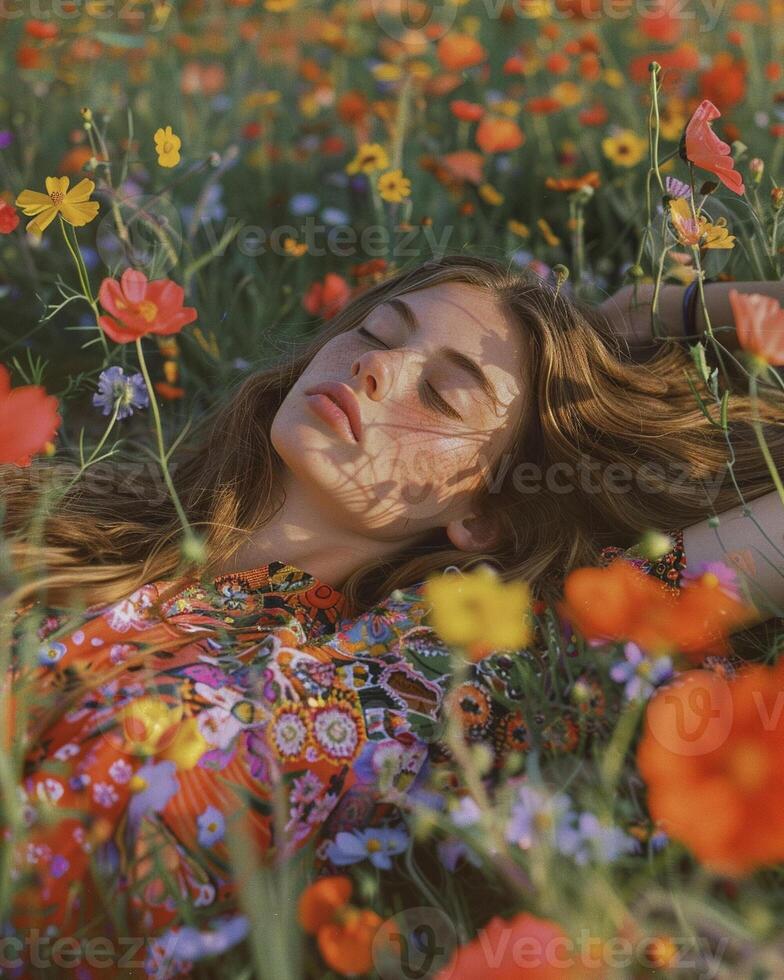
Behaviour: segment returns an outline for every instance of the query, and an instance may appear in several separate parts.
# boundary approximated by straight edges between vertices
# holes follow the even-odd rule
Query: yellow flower
[[[574,82],[568,81],[563,81],[553,87],[550,94],[559,102],[566,107],[572,107],[581,103],[584,99],[584,94],[582,88]]]
[[[521,109],[521,104],[518,100],[510,99],[504,99],[496,102],[492,105],[493,112],[512,118],[518,115]]]
[[[701,216],[700,220],[701,236],[700,247],[706,249],[730,249],[734,247],[735,237],[731,235],[729,230],[726,225],[726,217],[720,216],[714,224]]]
[[[430,576],[425,584],[425,598],[432,606],[429,619],[433,627],[445,643],[466,648],[471,656],[484,655],[495,650],[517,650],[531,641],[530,605],[531,597],[528,585],[522,581],[504,583],[493,569],[485,564],[473,571],[462,574],[445,574]]]
[[[170,168],[176,166],[180,161],[180,155],[181,141],[179,137],[173,133],[171,125],[164,129],[160,128],[155,132],[154,137],[156,149],[158,156],[158,164],[163,167]]]
[[[402,70],[400,66],[392,63],[380,63],[372,68],[372,73],[375,79],[380,82],[395,81],[399,79],[402,74]]]
[[[669,201],[670,220],[680,244],[688,246],[698,246],[703,249],[729,249],[734,247],[735,237],[731,235],[726,225],[726,218],[720,216],[714,224],[700,214],[698,223],[694,220],[688,198],[674,198]]]
[[[153,755],[168,747],[175,736],[175,727],[180,723],[182,715],[182,704],[172,706],[162,699],[154,696],[145,696],[135,700],[126,707],[122,715],[123,727],[128,751],[143,755]]]
[[[607,68],[604,71],[602,76],[603,80],[609,87],[617,89],[622,87],[626,84],[624,75],[618,69],[612,68]]]
[[[660,119],[659,131],[663,139],[670,141],[679,141],[686,125],[688,121],[687,117],[679,114],[665,113]]]
[[[495,188],[489,184],[483,184],[479,186],[478,191],[483,200],[492,205],[497,206],[502,204],[504,200],[504,196]]]
[[[386,170],[389,166],[389,159],[386,150],[378,143],[361,145],[355,157],[346,167],[346,171],[350,176],[362,172],[368,174],[378,170]]]
[[[643,159],[647,151],[647,141],[630,130],[624,130],[614,135],[604,138],[601,145],[605,156],[617,165],[629,167],[634,166]]]
[[[86,177],[69,190],[70,181],[68,177],[47,177],[45,182],[47,193],[45,194],[26,189],[20,193],[15,202],[27,216],[37,216],[27,226],[27,232],[40,236],[59,213],[66,222],[78,227],[85,225],[94,219],[100,207],[98,202],[88,200],[95,188],[95,183]]]
[[[290,11],[296,6],[297,0],[264,0],[263,6],[268,12],[279,13]]]
[[[507,222],[507,227],[512,233],[524,238],[530,237],[530,228],[522,222],[515,219],[509,219]]]
[[[287,236],[283,242],[285,254],[295,257],[299,257],[307,253],[308,247],[306,243],[299,243],[294,239]]]
[[[552,246],[556,246],[560,244],[561,240],[552,230],[548,223],[543,217],[537,220],[537,226],[545,239],[548,245]]]
[[[399,203],[411,195],[411,183],[409,179],[403,176],[401,169],[395,169],[383,174],[378,178],[377,185],[378,190],[383,200],[393,203]]]

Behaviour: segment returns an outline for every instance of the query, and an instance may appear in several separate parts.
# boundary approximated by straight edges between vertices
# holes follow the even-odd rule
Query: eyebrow
[[[478,383],[481,389],[496,406],[499,402],[499,396],[493,384],[478,363],[462,352],[452,347],[442,345],[437,352],[458,367],[470,374]],[[411,306],[398,297],[394,297],[379,305],[383,306],[389,306],[396,310],[405,322],[412,333],[420,329],[420,322]]]

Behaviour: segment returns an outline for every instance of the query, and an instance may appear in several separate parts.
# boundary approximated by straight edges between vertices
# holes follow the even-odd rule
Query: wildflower
[[[100,316],[98,322],[106,334],[117,343],[127,343],[149,334],[159,334],[168,335],[178,333],[198,316],[195,308],[183,306],[184,289],[170,278],[151,281],[140,271],[128,267],[123,273],[119,282],[110,278],[104,278],[99,290],[100,303],[109,314]]]
[[[703,249],[728,248],[734,247],[735,238],[729,232],[726,226],[726,219],[722,216],[714,223],[709,222],[702,214],[697,215],[699,221],[695,222],[688,199],[684,197],[671,198],[668,204],[670,219],[680,244],[687,246],[697,246]]]
[[[624,649],[625,660],[616,663],[610,670],[610,675],[614,681],[625,684],[624,694],[627,700],[646,700],[652,693],[656,686],[670,679],[673,675],[672,660],[667,656],[662,656],[655,659],[649,659],[635,642],[626,642]]]
[[[135,409],[143,408],[149,406],[149,397],[143,377],[139,372],[127,377],[120,366],[113,366],[101,372],[98,382],[98,391],[93,395],[92,404],[96,407],[102,408],[105,416],[113,412],[115,405],[119,405],[116,419],[120,420],[132,415]]]
[[[688,184],[668,175],[665,179],[665,192],[672,198],[691,198],[691,189]]]
[[[739,599],[740,595],[736,571],[723,562],[716,561],[714,562],[702,562],[690,567],[683,572],[682,579],[684,583],[698,582],[705,586],[722,588],[726,593],[734,598]]]
[[[523,850],[528,850],[545,842],[563,853],[572,853],[575,841],[573,830],[576,817],[569,797],[564,793],[552,794],[524,783],[520,788],[511,812],[505,835],[507,840]]]
[[[717,136],[711,128],[711,122],[722,115],[714,104],[706,99],[697,108],[686,127],[681,152],[682,156],[696,166],[713,173],[728,188],[738,194],[743,194],[745,189],[741,175],[734,168],[734,163],[731,156],[731,147]]]
[[[482,170],[485,162],[482,154],[468,150],[461,150],[440,157],[439,162],[447,172],[449,177],[456,182],[463,181],[477,185],[481,183],[483,179]]]
[[[489,975],[504,980],[528,975],[537,980],[555,980],[578,975],[572,957],[553,956],[554,949],[569,949],[569,940],[559,925],[551,920],[540,918],[526,912],[517,914],[511,921],[496,916],[469,942],[457,949],[450,960],[436,976],[434,980],[468,980]],[[492,955],[492,969],[488,968],[488,953]]]
[[[448,72],[459,72],[477,65],[484,61],[487,57],[487,52],[485,48],[477,39],[466,33],[450,32],[438,41],[436,53],[441,66]]]
[[[519,126],[514,120],[497,116],[484,116],[477,128],[475,135],[476,144],[485,154],[507,152],[522,146],[525,140],[525,136]]]
[[[490,184],[483,184],[478,188],[478,192],[481,198],[487,203],[493,206],[500,206],[504,200],[504,195],[500,193],[497,189]]]
[[[328,273],[323,280],[312,283],[302,301],[304,309],[313,316],[318,316],[326,320],[332,318],[343,308],[350,298],[351,292],[349,285],[343,277],[334,273]]]
[[[504,583],[489,566],[483,565],[468,574],[444,574],[431,576],[426,583],[425,597],[432,604],[431,619],[433,627],[446,643],[465,647],[472,659],[477,659],[496,649],[515,650],[530,642],[531,630],[529,614],[530,608],[530,591],[527,583],[520,581]]]
[[[601,182],[598,171],[590,171],[579,177],[557,178],[547,177],[545,181],[545,186],[549,189],[556,190],[562,192],[573,192],[581,189],[584,187],[599,188]]]
[[[647,141],[630,130],[623,130],[615,134],[604,138],[601,144],[605,156],[618,166],[632,167],[639,163],[645,156],[647,149]]]
[[[402,170],[398,169],[394,169],[383,174],[378,178],[377,187],[381,197],[386,201],[393,203],[399,203],[410,196],[411,190],[411,181],[407,178],[403,176]]]
[[[155,132],[154,137],[156,152],[158,156],[158,164],[163,167],[170,168],[175,167],[180,161],[181,140],[177,135],[173,133],[171,126],[166,126],[166,129],[160,128]]]
[[[14,231],[18,225],[20,220],[19,216],[15,210],[7,201],[0,199],[0,234],[9,234]]]
[[[367,830],[348,832],[344,831],[337,833],[327,852],[328,859],[335,865],[348,865],[367,859],[378,869],[389,870],[392,866],[391,857],[404,852],[408,846],[409,838],[404,830],[396,828],[376,828]]]
[[[373,965],[372,949],[374,939],[383,920],[372,910],[357,908],[349,903],[352,891],[352,882],[346,876],[326,876],[309,885],[301,894],[298,905],[298,918],[301,926],[307,933],[315,935],[319,950],[326,964],[342,976],[368,973]]]
[[[361,144],[354,158],[346,167],[346,172],[350,175],[361,173],[371,174],[375,171],[388,169],[390,162],[386,150],[378,143],[372,144]]]
[[[638,842],[618,827],[603,822],[594,813],[584,812],[578,816],[576,831],[577,838],[573,856],[578,865],[584,865],[592,858],[600,863],[608,863],[616,860],[623,855],[636,852],[638,848]]]
[[[741,875],[784,860],[784,781],[778,778],[784,759],[784,718],[778,705],[784,680],[784,661],[773,667],[749,665],[729,683],[712,670],[693,670],[657,693],[647,706],[644,733],[637,752],[638,769],[647,784],[649,813],[668,835],[686,845],[706,867],[720,874]],[[699,819],[695,819],[695,801],[699,801]]]
[[[774,366],[784,366],[784,310],[775,298],[757,293],[745,294],[731,288],[728,294],[733,313],[737,337],[741,347],[761,363]]]
[[[86,177],[69,190],[70,178],[64,177],[47,177],[45,183],[47,193],[45,194],[26,189],[20,193],[15,202],[27,216],[36,216],[27,226],[27,232],[40,236],[58,214],[67,222],[77,227],[83,226],[94,219],[100,207],[98,202],[88,200],[95,188],[95,183]]]
[[[542,235],[549,246],[554,247],[560,244],[561,240],[553,231],[546,219],[541,218],[537,220],[537,226]]]
[[[485,113],[484,107],[480,104],[470,102],[466,100],[458,99],[450,102],[450,110],[457,120],[468,122],[476,122],[480,120]]]
[[[0,363],[0,465],[10,463],[21,467],[31,465],[31,455],[44,451],[53,438],[61,422],[57,398],[47,394],[43,387],[35,385],[24,385],[11,390],[9,370]]]
[[[198,834],[198,841],[203,846],[210,846],[219,841],[223,838],[225,831],[225,821],[222,812],[212,805],[208,805],[204,811],[197,816]]]
[[[526,238],[530,236],[530,228],[522,222],[515,219],[509,219],[507,222],[507,227],[510,232],[520,237]]]

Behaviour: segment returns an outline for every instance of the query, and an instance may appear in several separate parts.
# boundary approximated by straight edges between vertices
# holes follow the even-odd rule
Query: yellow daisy
[[[308,246],[305,242],[300,243],[288,236],[283,241],[284,250],[286,254],[295,257],[300,257],[308,251]]]
[[[402,170],[396,169],[383,174],[378,178],[377,185],[378,190],[383,200],[393,203],[399,203],[410,196],[411,190],[411,181],[407,178],[403,176]]]
[[[95,188],[94,182],[87,178],[82,179],[79,183],[69,190],[70,178],[64,177],[46,177],[46,194],[26,189],[20,193],[15,202],[26,216],[36,216],[27,226],[27,232],[40,236],[59,213],[65,221],[75,226],[83,226],[94,219],[100,207],[99,202],[88,200]]]
[[[346,167],[346,171],[350,176],[361,172],[368,174],[378,170],[387,170],[390,162],[386,150],[378,143],[361,145],[355,157]]]
[[[174,167],[180,162],[180,156],[181,140],[177,135],[173,133],[171,126],[166,126],[166,129],[160,128],[155,132],[154,136],[156,151],[158,155],[158,164],[163,167],[169,168]]]
[[[644,158],[647,152],[647,141],[630,130],[624,130],[614,135],[604,138],[601,145],[605,156],[618,166],[633,167]]]

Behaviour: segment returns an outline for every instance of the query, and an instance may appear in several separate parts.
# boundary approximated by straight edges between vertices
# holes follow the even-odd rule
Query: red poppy
[[[323,280],[312,283],[302,301],[303,308],[313,316],[318,316],[325,320],[333,318],[345,306],[351,295],[351,290],[349,285],[343,277],[334,273],[327,273]]]
[[[591,52],[587,52],[580,57],[579,68],[579,73],[582,78],[587,81],[597,81],[601,75],[602,69],[600,60],[597,55]]]
[[[570,69],[570,61],[565,55],[559,52],[552,52],[545,60],[545,66],[546,70],[555,75],[565,74]]]
[[[346,124],[355,124],[363,121],[370,111],[370,106],[367,98],[364,93],[358,90],[350,90],[342,95],[338,100],[336,108],[339,118]]]
[[[665,44],[673,43],[679,39],[682,33],[683,25],[683,20],[677,0],[656,0],[655,4],[642,12],[639,19],[639,28],[642,34],[651,39]]]
[[[650,76],[649,65],[654,60],[661,65],[662,70],[661,81],[663,89],[670,90],[678,86],[685,78],[687,74],[691,74],[699,68],[700,62],[700,53],[693,44],[683,43],[671,51],[660,51],[644,53],[633,58],[629,65],[629,73],[632,80],[638,84],[647,84]]]
[[[746,72],[745,63],[740,60],[735,60],[729,52],[720,52],[714,56],[711,67],[699,75],[698,81],[700,98],[721,104],[723,108],[728,109],[740,104],[744,99],[746,94]]]
[[[475,122],[482,118],[485,112],[484,107],[479,104],[470,102],[466,100],[454,100],[450,102],[450,109],[452,113],[458,120],[470,122]]]
[[[140,271],[128,268],[123,273],[119,282],[110,278],[104,278],[99,290],[99,299],[104,309],[111,315],[99,316],[99,325],[110,338],[117,343],[128,343],[149,334],[160,334],[167,335],[179,333],[183,327],[197,318],[196,308],[183,306],[184,290],[179,284],[169,279],[151,281]]]
[[[503,74],[507,75],[516,74],[525,74],[525,62],[521,54],[516,54],[507,58],[503,66]]]
[[[556,98],[549,96],[542,96],[529,99],[525,104],[525,111],[533,115],[546,115],[551,114],[563,108],[562,103]]]
[[[14,464],[18,466],[30,466],[32,455],[43,451],[47,443],[51,442],[61,422],[58,410],[58,401],[56,397],[47,394],[43,387],[35,385],[24,385],[11,390],[9,370],[0,363],[0,464]]]
[[[298,905],[298,920],[305,931],[316,936],[318,948],[325,962],[331,969],[344,976],[367,973],[373,965],[372,953],[373,943],[377,932],[382,923],[381,916],[369,909],[359,909],[348,903],[352,892],[352,882],[346,876],[328,876],[318,880],[307,887],[300,897]]]
[[[578,120],[581,125],[586,126],[600,126],[607,122],[608,116],[608,111],[604,105],[600,104],[596,104],[581,110],[578,114]]]
[[[475,136],[476,143],[484,153],[494,153],[511,151],[519,147],[523,144],[525,137],[522,131],[516,122],[508,118],[485,116],[479,124]]]
[[[18,214],[14,207],[13,207],[4,200],[0,199],[0,234],[10,234],[18,226],[20,219]]]
[[[447,965],[436,976],[436,980],[467,980],[490,975],[496,980],[521,980],[526,977],[536,980],[563,980],[567,977],[576,977],[580,974],[575,964],[576,957],[560,955],[569,946],[569,941],[560,926],[550,920],[537,917],[529,913],[520,913],[509,921],[495,916],[473,940],[458,948]],[[491,956],[493,967],[487,966]]]
[[[25,33],[31,37],[40,40],[48,40],[57,37],[59,31],[57,25],[51,22],[36,19],[32,19],[25,22]]]
[[[710,100],[704,100],[696,110],[687,125],[685,133],[685,156],[693,164],[714,174],[731,190],[738,194],[743,194],[745,189],[741,175],[734,168],[734,163],[730,155],[731,147],[720,139],[711,128],[711,122],[722,115]]]
[[[774,297],[756,293],[744,294],[730,288],[728,296],[733,313],[737,337],[742,348],[774,366],[784,366],[784,310]]]

